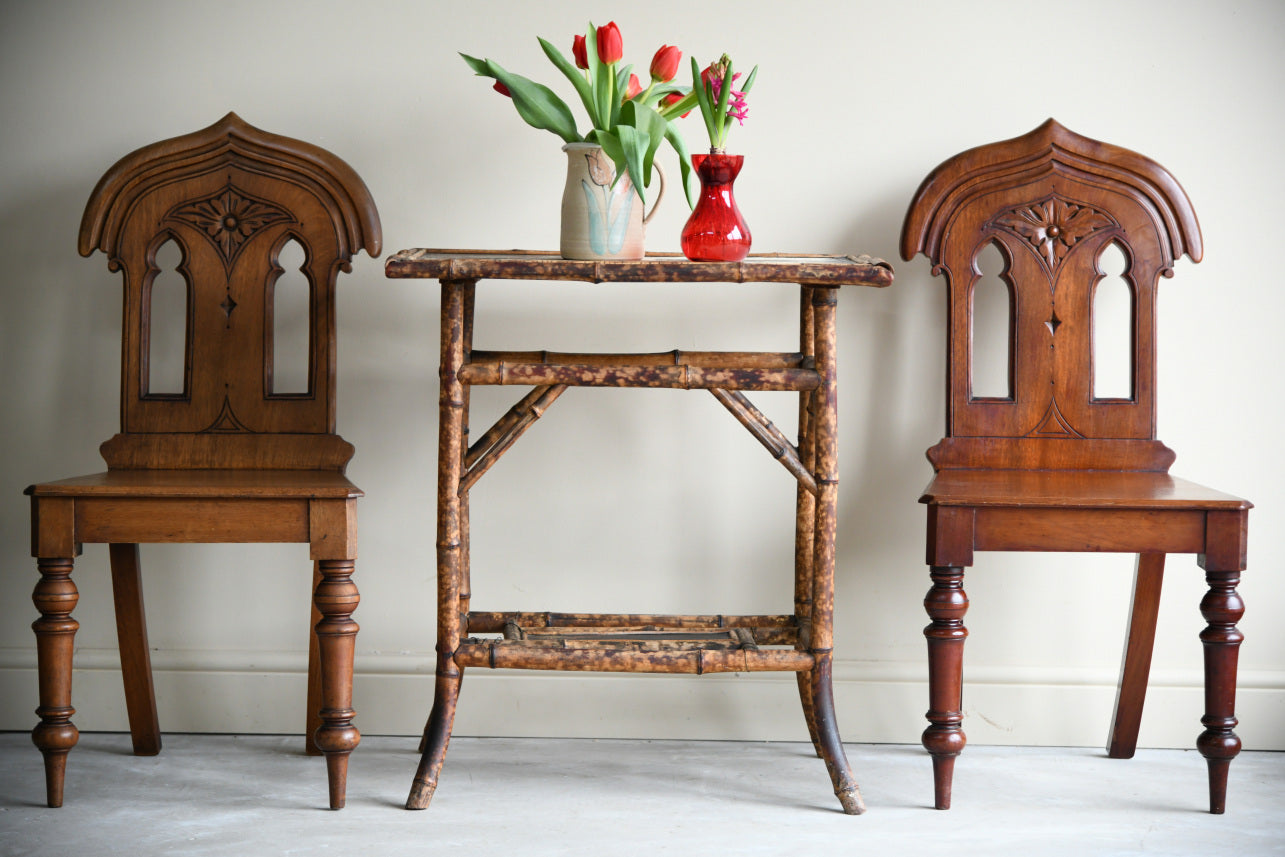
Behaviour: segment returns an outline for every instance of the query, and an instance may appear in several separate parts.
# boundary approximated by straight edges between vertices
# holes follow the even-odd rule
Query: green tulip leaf
[[[596,125],[596,107],[593,91],[585,77],[578,68],[568,61],[558,49],[544,38],[538,38],[540,44],[546,55],[573,85],[576,89],[586,110],[589,115],[591,124]]]
[[[646,131],[639,130],[629,125],[622,124],[617,127],[617,132],[622,148],[627,172],[641,200],[646,204],[643,162],[643,157],[650,144],[650,137]]]
[[[690,155],[683,138],[676,127],[671,123],[666,126],[665,136],[678,155],[682,181],[689,208],[695,208],[697,194],[697,187],[694,181]]]
[[[492,76],[488,68],[485,60],[472,57],[466,54],[461,53],[459,54],[475,73],[480,76]]]
[[[655,154],[665,137],[667,122],[657,113],[648,106],[632,101],[625,104],[621,113],[621,125],[634,127],[639,133],[647,136],[647,146],[642,155],[642,174],[645,186],[650,187],[653,161]]]
[[[727,115],[734,74],[732,62],[729,57],[726,67],[724,77],[721,83],[718,103],[715,113],[716,120],[718,124],[719,136],[717,146],[721,149],[725,144],[727,134],[730,129],[730,119]]]
[[[487,60],[486,64],[489,74],[508,88],[515,107],[523,119],[535,128],[552,131],[566,142],[580,142],[583,138],[578,132],[573,114],[564,102],[548,88],[520,75],[509,73],[492,60]]]

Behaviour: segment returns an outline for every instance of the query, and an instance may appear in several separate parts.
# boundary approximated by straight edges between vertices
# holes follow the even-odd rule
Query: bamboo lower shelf
[[[838,476],[837,455],[836,305],[841,286],[887,287],[894,277],[887,263],[867,257],[776,254],[754,255],[739,263],[693,263],[679,256],[650,256],[638,261],[578,262],[549,253],[405,250],[386,260],[388,278],[438,278],[442,290],[437,533],[437,668],[433,706],[421,746],[422,755],[406,807],[426,809],[435,791],[450,737],[464,669],[491,668],[650,673],[795,672],[807,731],[846,813],[865,810],[837,731],[832,685],[834,543]],[[470,610],[469,497],[472,487],[571,386],[708,390],[794,478],[796,493],[794,603],[790,614],[749,616],[484,612]],[[572,354],[543,351],[473,350],[476,287],[481,279],[648,283],[795,283],[800,293],[799,348],[796,352],[658,352],[639,354]],[[479,385],[524,385],[533,388],[469,446],[469,389]],[[794,391],[799,397],[797,443],[771,422],[746,396],[747,391]]]
[[[468,637],[461,640],[453,659],[459,667],[706,674],[719,672],[810,671],[815,665],[814,654],[796,649],[799,635],[793,616],[741,617],[575,615],[561,618],[556,614],[512,614],[480,614],[478,626],[494,629],[497,619],[502,621],[500,636],[489,638]],[[475,626],[470,614],[470,630]]]

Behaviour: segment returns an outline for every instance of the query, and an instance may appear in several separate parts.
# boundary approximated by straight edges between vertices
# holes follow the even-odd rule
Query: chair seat
[[[347,531],[353,519],[349,503],[364,494],[341,473],[331,470],[169,470],[114,470],[30,486],[25,492],[34,498],[37,521],[66,521],[63,532],[76,543],[226,542],[230,543],[313,542],[329,525],[339,525]],[[68,509],[61,513],[55,508],[59,503]]]
[[[1020,506],[1026,508],[1188,510],[1246,510],[1253,507],[1248,501],[1160,472],[1137,472],[1069,470],[1032,471],[1026,470],[952,469],[940,471],[926,488],[919,502],[944,506]]]
[[[150,497],[244,499],[262,498],[321,499],[349,499],[364,496],[362,491],[337,470],[223,470],[171,469],[167,470],[113,470],[33,485],[25,490],[28,495],[42,497]]]

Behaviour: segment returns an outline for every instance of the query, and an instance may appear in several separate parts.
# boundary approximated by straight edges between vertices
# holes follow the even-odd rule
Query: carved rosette
[[[1103,229],[1119,226],[1110,215],[1088,206],[1068,201],[1054,194],[1040,201],[1014,207],[994,218],[990,225],[1017,235],[1031,246],[1050,272],[1055,272],[1072,248],[1086,237]]]
[[[209,239],[218,251],[226,269],[230,271],[234,261],[242,248],[249,239],[269,225],[293,220],[289,212],[270,202],[256,198],[229,183],[224,189],[207,198],[178,206],[168,214],[169,218],[194,227]]]

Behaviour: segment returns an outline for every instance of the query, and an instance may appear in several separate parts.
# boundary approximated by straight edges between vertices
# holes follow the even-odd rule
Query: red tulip
[[[626,102],[642,92],[642,86],[636,74],[630,74],[626,92],[624,98]]]
[[[610,65],[620,61],[623,55],[623,43],[620,30],[614,21],[596,29],[596,43],[599,60],[605,64]]]
[[[581,69],[588,69],[588,64],[586,44],[586,37],[583,35],[576,35],[573,40],[573,46],[572,50],[576,66]]]
[[[672,80],[677,73],[682,54],[678,47],[663,45],[655,54],[652,60],[650,68],[650,74],[653,81],[664,82]]]
[[[498,80],[493,84],[493,89],[503,95],[511,98],[512,96],[511,92],[507,86]]]
[[[684,98],[683,94],[676,92],[672,92],[662,97],[661,104],[667,107],[680,101]],[[689,110],[682,114],[680,118],[685,118],[693,111]]]

